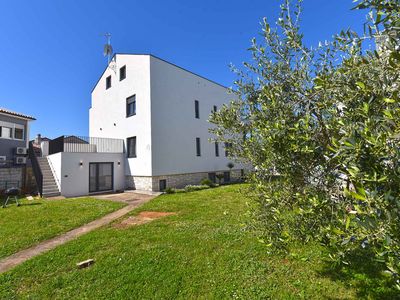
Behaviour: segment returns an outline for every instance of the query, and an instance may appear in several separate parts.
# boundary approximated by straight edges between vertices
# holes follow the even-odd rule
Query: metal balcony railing
[[[92,137],[86,137],[80,136],[71,135],[67,136],[62,136],[55,139],[49,141],[49,155],[62,152],[90,153],[124,153],[124,141],[121,139],[104,138]]]

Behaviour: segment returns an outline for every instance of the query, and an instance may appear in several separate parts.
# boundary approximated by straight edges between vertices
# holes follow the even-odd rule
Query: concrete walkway
[[[130,193],[128,194],[125,193],[121,194],[102,195],[95,198],[108,199],[114,201],[126,202],[128,205],[123,208],[102,217],[87,224],[48,240],[42,242],[37,245],[18,252],[10,256],[0,260],[0,274],[5,272],[22,263],[38,255],[53,249],[60,245],[64,244],[87,233],[110,223],[115,220],[122,217],[141,205],[149,201],[155,197],[154,195],[147,195],[135,193],[136,194]]]

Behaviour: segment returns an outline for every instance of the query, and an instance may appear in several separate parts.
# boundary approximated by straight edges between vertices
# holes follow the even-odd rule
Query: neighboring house
[[[221,144],[208,141],[212,137],[208,130],[211,126],[207,121],[210,115],[232,99],[226,87],[151,55],[116,54],[98,81],[92,92],[92,105],[90,109],[89,137],[63,136],[50,141],[41,142],[42,156],[38,160],[43,176],[38,185],[43,187],[43,196],[61,194],[65,196],[75,196],[107,191],[117,191],[129,188],[152,191],[162,191],[169,187],[182,188],[190,184],[199,184],[204,177],[216,181],[216,174],[224,174],[224,182],[238,181],[244,172],[239,165],[230,170],[227,165],[231,161],[227,156],[228,149]]]
[[[0,190],[13,186],[21,188],[25,183],[25,176],[27,152],[30,126],[31,121],[35,120],[35,118],[24,114],[14,112],[0,107]]]

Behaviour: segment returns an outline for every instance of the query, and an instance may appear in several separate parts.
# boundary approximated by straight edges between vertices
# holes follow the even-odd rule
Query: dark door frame
[[[92,162],[90,163],[89,164],[89,193],[95,193],[109,191],[114,190],[114,162]],[[111,189],[101,190],[99,188],[99,165],[102,164],[111,164],[111,178],[112,176],[111,185]],[[96,190],[94,191],[91,190],[90,180],[91,176],[91,165],[96,165]]]

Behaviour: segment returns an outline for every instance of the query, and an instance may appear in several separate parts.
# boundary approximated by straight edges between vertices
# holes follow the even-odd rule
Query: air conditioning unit
[[[16,150],[16,154],[19,155],[26,155],[27,153],[27,148],[21,147],[17,147]]]
[[[7,159],[6,161],[6,156],[0,156],[0,166],[2,166],[6,165]]]
[[[27,158],[25,157],[16,157],[15,159],[15,163],[18,164],[26,164]]]

